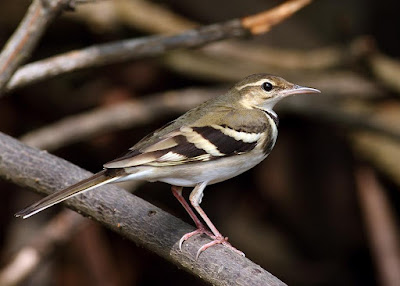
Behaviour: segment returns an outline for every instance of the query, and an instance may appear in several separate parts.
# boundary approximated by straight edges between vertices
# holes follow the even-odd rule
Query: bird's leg
[[[228,237],[223,237],[221,233],[217,229],[200,206],[201,201],[203,197],[203,192],[208,182],[203,182],[203,183],[196,185],[190,195],[189,199],[192,205],[206,223],[207,225],[214,235],[210,237],[214,240],[204,245],[197,251],[196,260],[200,254],[208,248],[216,244],[222,244],[227,246],[244,257],[244,253],[238,250],[231,245],[228,241]]]
[[[182,191],[183,187],[172,186],[171,189],[173,194],[181,204],[187,212],[194,222],[197,228],[195,231],[191,232],[188,233],[183,236],[182,237],[179,242],[179,249],[181,249],[183,242],[190,238],[191,236],[204,233],[213,238],[213,234],[209,231],[207,229],[201,221],[197,216],[185,199],[182,194]]]
[[[214,235],[216,237],[223,237],[222,235],[217,229],[200,206],[203,196],[203,192],[207,184],[207,182],[203,182],[203,183],[196,185],[194,189],[192,191],[190,195],[189,199],[192,205],[199,214],[203,219]]]
[[[190,216],[196,225],[197,228],[205,228],[204,224],[202,223],[185,199],[182,194],[182,191],[183,187],[172,186],[171,189],[173,194],[181,204]]]

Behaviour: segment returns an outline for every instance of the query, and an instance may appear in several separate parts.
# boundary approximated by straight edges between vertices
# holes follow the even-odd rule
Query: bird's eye
[[[273,85],[269,82],[265,82],[262,84],[262,88],[266,91],[268,92],[272,90],[273,89]]]

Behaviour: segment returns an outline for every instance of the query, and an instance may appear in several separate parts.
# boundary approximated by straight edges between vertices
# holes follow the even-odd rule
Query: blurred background
[[[400,23],[397,0],[351,0],[347,1],[317,0],[263,36],[225,41],[193,50],[178,50],[160,56],[104,66],[63,75],[14,90],[0,100],[0,131],[22,140],[28,144],[46,150],[93,172],[100,170],[103,164],[121,154],[144,136],[198,103],[219,93],[248,74],[264,72],[280,75],[292,82],[321,89],[322,94],[287,99],[276,108],[280,117],[279,138],[271,155],[257,167],[238,177],[207,188],[202,205],[219,230],[250,259],[290,285],[399,285],[400,259],[399,243],[400,125]],[[59,205],[26,221],[15,219],[12,214],[41,197],[33,192],[0,180],[0,285],[194,285],[206,284],[146,250],[137,246],[90,220],[83,219]],[[48,29],[30,61],[40,60],[60,53],[101,43],[162,33],[176,33],[192,27],[247,16],[284,2],[276,0],[216,1],[171,0],[167,1],[117,0],[77,5],[76,10],[63,13]],[[147,183],[139,186],[125,185],[133,193],[190,223],[190,219],[172,195],[167,184]],[[2,0],[0,4],[0,46],[4,45],[19,23],[31,2],[23,0]],[[17,255],[23,260],[28,246],[37,248],[42,255],[20,281],[9,282],[4,272]],[[98,113],[107,115],[112,109],[120,121],[89,131],[83,128]],[[135,107],[128,119],[114,110],[126,105]]]

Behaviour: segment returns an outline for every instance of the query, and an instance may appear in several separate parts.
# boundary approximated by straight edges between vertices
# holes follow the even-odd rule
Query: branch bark
[[[115,186],[105,186],[67,201],[67,205],[82,214],[91,217],[117,233],[154,252],[189,272],[214,285],[286,285],[268,272],[248,259],[241,256],[221,246],[216,246],[202,253],[198,260],[194,260],[197,249],[210,240],[202,236],[196,236],[184,244],[182,252],[178,248],[178,241],[183,234],[194,229],[192,227],[173,216]],[[48,194],[89,176],[90,172],[84,170],[64,160],[45,152],[27,146],[9,136],[0,133],[0,176],[22,186],[31,188],[39,192]]]
[[[48,26],[59,13],[70,5],[71,0],[34,0],[30,6],[24,18],[17,29],[4,47],[0,55],[0,95],[4,90],[7,83],[17,69],[30,55]]]

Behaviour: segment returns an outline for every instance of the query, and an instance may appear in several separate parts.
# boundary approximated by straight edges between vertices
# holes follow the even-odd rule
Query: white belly
[[[250,157],[245,154],[238,156],[225,158],[199,164],[199,163],[188,164],[183,166],[179,166],[147,167],[153,170],[142,170],[147,174],[140,178],[149,181],[159,181],[178,186],[191,187],[203,182],[208,182],[208,184],[213,184],[227,180],[240,174],[250,169],[261,162],[266,156],[260,153],[260,155],[255,157]]]

